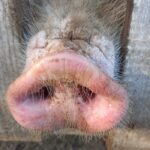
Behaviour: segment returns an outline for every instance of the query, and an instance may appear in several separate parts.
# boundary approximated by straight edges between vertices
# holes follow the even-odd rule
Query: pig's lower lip
[[[8,105],[12,114],[18,123],[26,128],[33,129],[54,131],[63,128],[76,128],[80,130],[88,133],[103,132],[112,128],[117,124],[118,124],[124,115],[128,105],[127,95],[125,90],[121,86],[111,79],[97,67],[84,57],[74,53],[70,52],[62,52],[57,54],[45,57],[36,64],[28,71],[19,77],[10,87],[8,91],[7,96]],[[60,88],[58,83],[55,81],[61,81],[66,82],[72,81],[73,85],[77,85],[76,88],[69,88],[67,84],[68,93]],[[65,87],[62,82],[59,82],[63,89]],[[57,91],[62,91],[59,93],[55,93],[55,87]],[[48,88],[49,88],[51,92],[48,92]],[[73,96],[72,92],[76,94]],[[71,96],[68,95],[70,92]]]

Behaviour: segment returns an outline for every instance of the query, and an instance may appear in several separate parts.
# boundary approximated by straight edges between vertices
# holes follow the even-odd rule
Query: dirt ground
[[[103,142],[102,143],[100,139],[95,138],[91,140],[87,140],[77,137],[71,136],[63,137],[59,137],[53,136],[46,139],[41,142],[37,143],[31,142],[0,142],[0,150],[105,150],[105,146]]]

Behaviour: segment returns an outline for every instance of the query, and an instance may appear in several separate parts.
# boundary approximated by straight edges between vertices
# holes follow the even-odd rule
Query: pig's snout
[[[77,54],[71,51],[65,51],[50,56],[46,56],[19,77],[10,87],[7,94],[8,105],[14,117],[18,123],[27,128],[32,129],[55,131],[64,128],[75,128],[81,131],[90,133],[101,132],[108,130],[114,127],[122,118],[127,108],[128,103],[127,99],[127,95],[124,89],[118,84],[105,74],[100,68],[96,66],[85,57]]]

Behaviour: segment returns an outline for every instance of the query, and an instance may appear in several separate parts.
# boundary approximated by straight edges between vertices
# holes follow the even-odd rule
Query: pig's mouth
[[[10,109],[12,114],[18,123],[27,128],[31,129],[55,131],[64,128],[74,128],[79,130],[83,132],[90,133],[103,132],[108,130],[112,128],[118,124],[124,115],[127,108],[128,103],[127,99],[127,95],[124,89],[118,84],[110,78],[103,72],[91,62],[84,57],[74,53],[70,52],[62,52],[54,55],[47,56],[41,60],[36,64],[28,71],[19,77],[10,87],[7,94],[8,105]]]

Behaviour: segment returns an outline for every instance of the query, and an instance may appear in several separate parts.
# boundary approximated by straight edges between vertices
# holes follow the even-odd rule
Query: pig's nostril
[[[89,87],[87,87],[69,78],[62,78],[58,80],[47,80],[43,82],[35,82],[33,86],[29,89],[28,90],[27,95],[25,94],[24,98],[29,101],[31,102],[47,101],[47,100],[52,102],[58,101],[62,102],[62,100],[66,99],[71,99],[74,101],[78,101],[79,99],[85,103],[88,103],[96,99],[97,93],[96,93]]]
[[[82,98],[84,102],[88,102],[90,100],[94,99],[96,97],[96,93],[92,92],[91,90],[86,87],[84,87],[80,85],[78,85],[79,93],[79,94]]]
[[[43,86],[43,87],[36,91],[32,92],[28,95],[29,98],[35,100],[35,99],[38,100],[45,100],[54,96],[55,90],[53,86]]]

